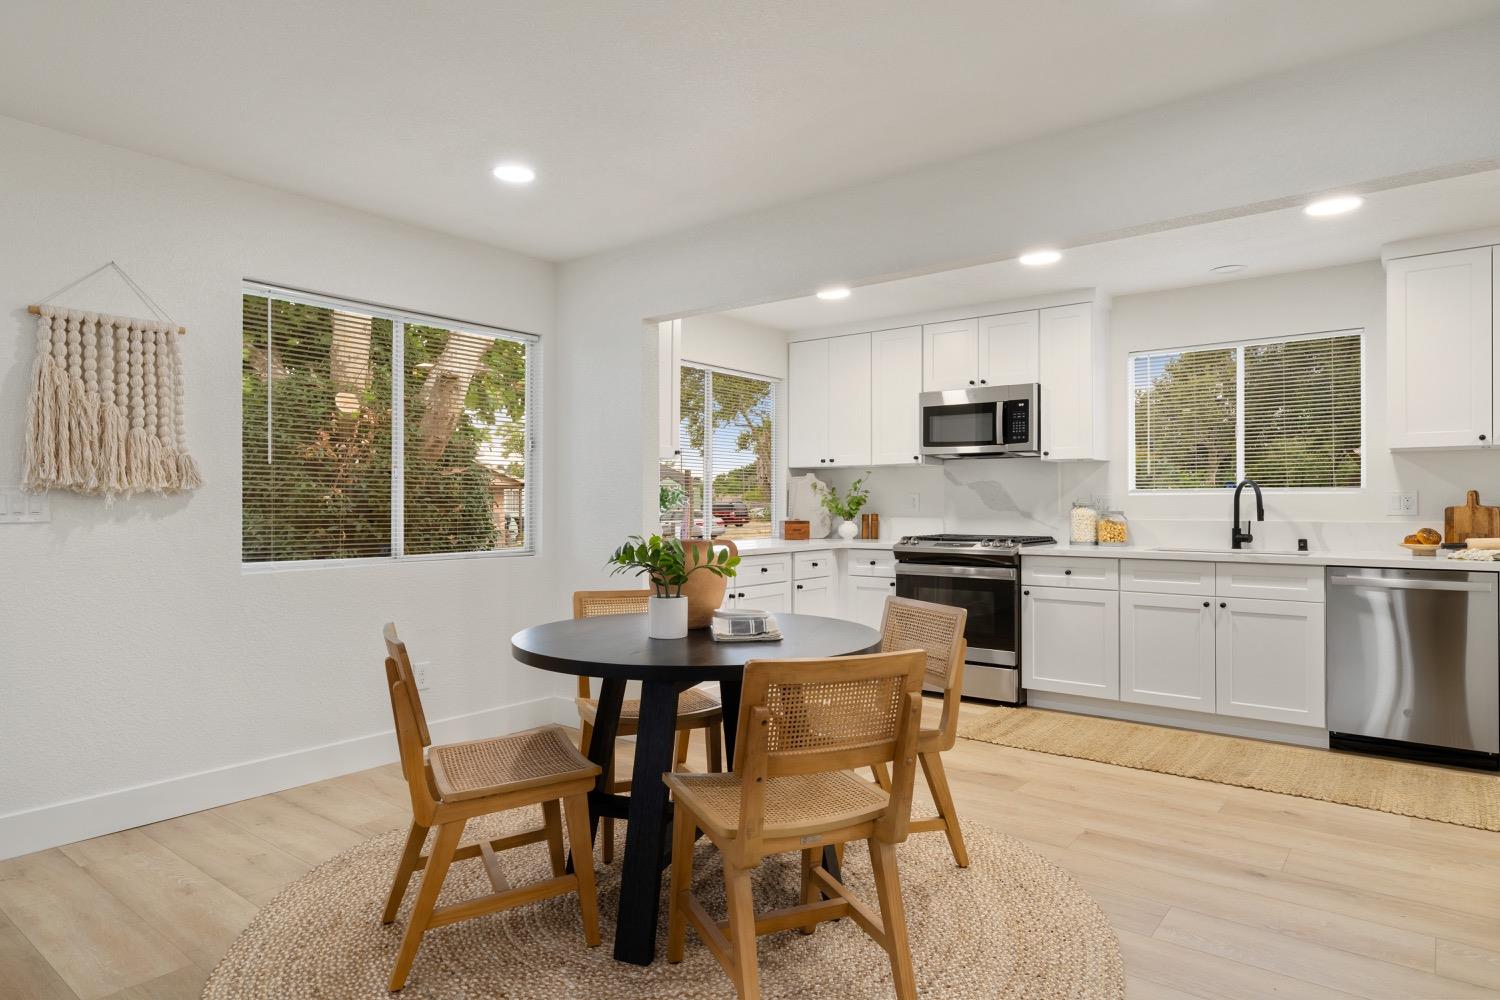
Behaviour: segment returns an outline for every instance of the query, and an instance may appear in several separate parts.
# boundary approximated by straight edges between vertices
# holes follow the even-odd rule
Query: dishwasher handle
[[[1489,593],[1494,590],[1493,582],[1454,581],[1423,579],[1404,579],[1383,577],[1349,576],[1330,575],[1329,584],[1337,586],[1366,587],[1379,589],[1471,592]]]

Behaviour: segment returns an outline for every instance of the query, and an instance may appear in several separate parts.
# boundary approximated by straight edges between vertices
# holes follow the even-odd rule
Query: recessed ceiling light
[[[534,169],[524,164],[510,162],[500,164],[493,168],[492,173],[495,178],[504,182],[512,184],[528,184],[535,180],[536,174]]]
[[[1020,263],[1027,266],[1043,266],[1053,264],[1059,261],[1062,255],[1059,251],[1048,249],[1025,252],[1018,258]]]
[[[1363,204],[1363,199],[1355,195],[1344,195],[1331,197],[1312,202],[1305,207],[1304,211],[1307,215],[1315,217],[1324,217],[1340,215],[1355,210]]]
[[[1249,265],[1241,264],[1225,264],[1217,266],[1211,268],[1211,272],[1217,274],[1231,274],[1240,272],[1246,270]]]
[[[816,291],[816,297],[821,300],[826,301],[836,301],[849,298],[851,294],[851,289],[845,286],[835,286]]]

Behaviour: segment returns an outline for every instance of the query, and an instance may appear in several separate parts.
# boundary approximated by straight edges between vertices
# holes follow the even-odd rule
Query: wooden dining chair
[[[925,688],[940,691],[943,699],[940,718],[936,729],[922,728],[918,740],[918,757],[938,813],[938,817],[911,820],[910,833],[944,831],[957,866],[968,868],[968,855],[941,755],[955,746],[967,643],[964,638],[968,609],[897,597],[888,597],[884,608],[881,649],[885,652],[916,649],[926,654]],[[878,782],[885,786],[888,781],[882,764],[873,769]]]
[[[734,768],[730,774],[665,774],[675,802],[668,947],[669,962],[684,958],[686,928],[690,925],[729,974],[740,1000],[760,998],[756,936],[797,928],[811,934],[820,921],[849,917],[888,953],[898,1000],[915,1000],[916,992],[894,848],[907,836],[920,716],[924,654],[914,650],[828,659],[751,661],[745,666]],[[801,851],[802,904],[755,916],[749,873],[768,855]],[[823,866],[823,847],[862,839],[868,842],[878,897],[879,913],[855,896]],[[691,892],[695,839],[700,828],[722,853],[728,920],[712,919]],[[860,777],[853,769],[892,764],[892,786],[886,790]]]
[[[385,625],[385,671],[395,722],[401,764],[412,802],[413,819],[381,920],[386,924],[394,922],[413,873],[424,873],[388,985],[392,992],[403,989],[424,933],[431,928],[577,891],[585,941],[591,947],[601,943],[593,864],[575,860],[575,873],[567,872],[562,815],[565,811],[569,844],[575,859],[592,858],[588,799],[601,768],[580,755],[562,726],[551,725],[496,738],[433,746],[406,649],[393,624]],[[460,842],[467,819],[536,804],[542,806],[542,827],[461,847]],[[531,885],[511,887],[500,868],[497,852],[546,840],[554,877]],[[436,908],[436,901],[452,861],[480,858],[495,891],[481,897]],[[436,829],[432,850],[422,854],[429,830]]]
[[[703,730],[706,738],[708,770],[712,772],[722,772],[722,707],[718,698],[696,687],[681,692],[678,700],[677,737],[675,758],[677,769],[683,769],[689,752],[691,735],[694,730]],[[573,596],[573,615],[574,619],[623,614],[646,614],[650,591],[645,589],[617,589],[613,590],[576,591]],[[580,720],[580,747],[587,754],[599,703],[592,693],[590,677],[579,676],[576,702]],[[617,736],[632,736],[638,731],[640,707],[639,699],[626,699],[622,705],[617,731]],[[607,817],[602,819],[603,829],[602,859],[606,865],[613,861],[614,819]],[[609,788],[613,792],[629,791],[630,779],[615,779],[612,773]]]

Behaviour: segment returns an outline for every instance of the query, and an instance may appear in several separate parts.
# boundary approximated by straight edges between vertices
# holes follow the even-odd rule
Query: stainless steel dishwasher
[[[1341,567],[1327,569],[1327,719],[1332,747],[1500,770],[1500,577],[1500,573]]]

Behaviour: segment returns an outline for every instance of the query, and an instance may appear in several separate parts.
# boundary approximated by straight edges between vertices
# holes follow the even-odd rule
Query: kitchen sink
[[[1310,556],[1311,552],[1295,550],[1279,550],[1247,548],[1237,550],[1226,547],[1204,547],[1200,548],[1186,547],[1155,547],[1150,551],[1171,553],[1213,554],[1232,555],[1236,554],[1247,555],[1290,556],[1305,557]]]

